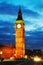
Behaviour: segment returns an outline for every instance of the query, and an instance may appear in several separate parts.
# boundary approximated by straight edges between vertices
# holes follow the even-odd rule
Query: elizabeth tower
[[[18,15],[15,25],[16,36],[15,37],[15,41],[16,45],[15,43],[16,49],[15,54],[16,52],[16,58],[23,58],[25,54],[25,50],[24,37],[24,22],[22,18],[22,13],[20,8],[18,14]]]

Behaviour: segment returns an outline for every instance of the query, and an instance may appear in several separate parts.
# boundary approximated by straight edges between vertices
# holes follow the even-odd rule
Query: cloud
[[[15,23],[16,16],[11,15],[7,15],[6,13],[6,15],[2,14],[0,14],[0,20],[4,21],[8,21],[13,23],[14,21]]]
[[[41,31],[43,27],[43,21],[40,17],[40,19],[36,18],[26,17],[25,20],[25,30],[28,31],[35,31],[40,30]],[[0,20],[10,22],[11,23],[15,23],[16,22],[15,19],[16,21],[16,16],[8,15],[0,15]],[[3,26],[0,26],[1,29]],[[28,23],[27,24],[27,22],[28,22]]]
[[[4,28],[5,26],[0,25],[0,28]]]
[[[8,35],[12,36],[17,35],[15,33],[7,32],[2,32],[4,33],[0,33],[0,35]]]
[[[25,36],[32,36],[29,34],[25,34]]]
[[[28,24],[26,27],[25,25],[25,30],[28,31],[34,31],[36,28],[34,26],[30,25],[30,27]]]
[[[18,11],[18,7],[20,6],[16,6],[9,4],[8,4],[4,2],[3,2],[1,3],[0,4],[0,14],[6,14],[13,15],[17,15]]]
[[[30,17],[35,17],[33,18],[38,17],[41,15],[39,13],[34,11],[30,9],[25,8],[27,7],[22,7],[23,15]]]
[[[30,17],[25,17],[25,24],[26,22],[25,26],[25,30],[30,31],[43,31],[42,29],[43,27],[43,18],[42,17],[36,18],[32,17],[34,18]]]

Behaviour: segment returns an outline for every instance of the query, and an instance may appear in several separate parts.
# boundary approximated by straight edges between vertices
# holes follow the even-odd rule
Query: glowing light
[[[22,55],[21,56],[22,58]]]
[[[41,60],[41,58],[37,56],[35,57],[34,58],[35,63],[36,62],[40,62]]]
[[[21,28],[21,24],[19,24],[18,23],[17,28]]]
[[[27,59],[27,55],[25,55],[26,60]]]
[[[16,56],[16,54],[13,55]]]
[[[10,60],[14,60],[14,57],[10,57]]]
[[[4,52],[0,51],[0,55],[1,54]]]

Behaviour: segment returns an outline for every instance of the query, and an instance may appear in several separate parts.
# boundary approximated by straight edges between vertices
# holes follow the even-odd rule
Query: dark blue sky
[[[25,44],[26,48],[31,49],[42,49],[43,51],[43,0],[36,0],[38,1],[34,0],[19,0],[21,1],[17,0],[0,0],[0,44],[8,44],[12,43],[14,46],[15,41],[14,43],[15,39],[15,25],[13,24],[15,24],[18,12],[19,6],[21,6],[21,8],[22,12],[25,25]]]

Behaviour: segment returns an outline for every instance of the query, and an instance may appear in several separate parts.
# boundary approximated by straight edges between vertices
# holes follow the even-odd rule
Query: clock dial
[[[17,24],[17,28],[21,28],[21,24]]]

